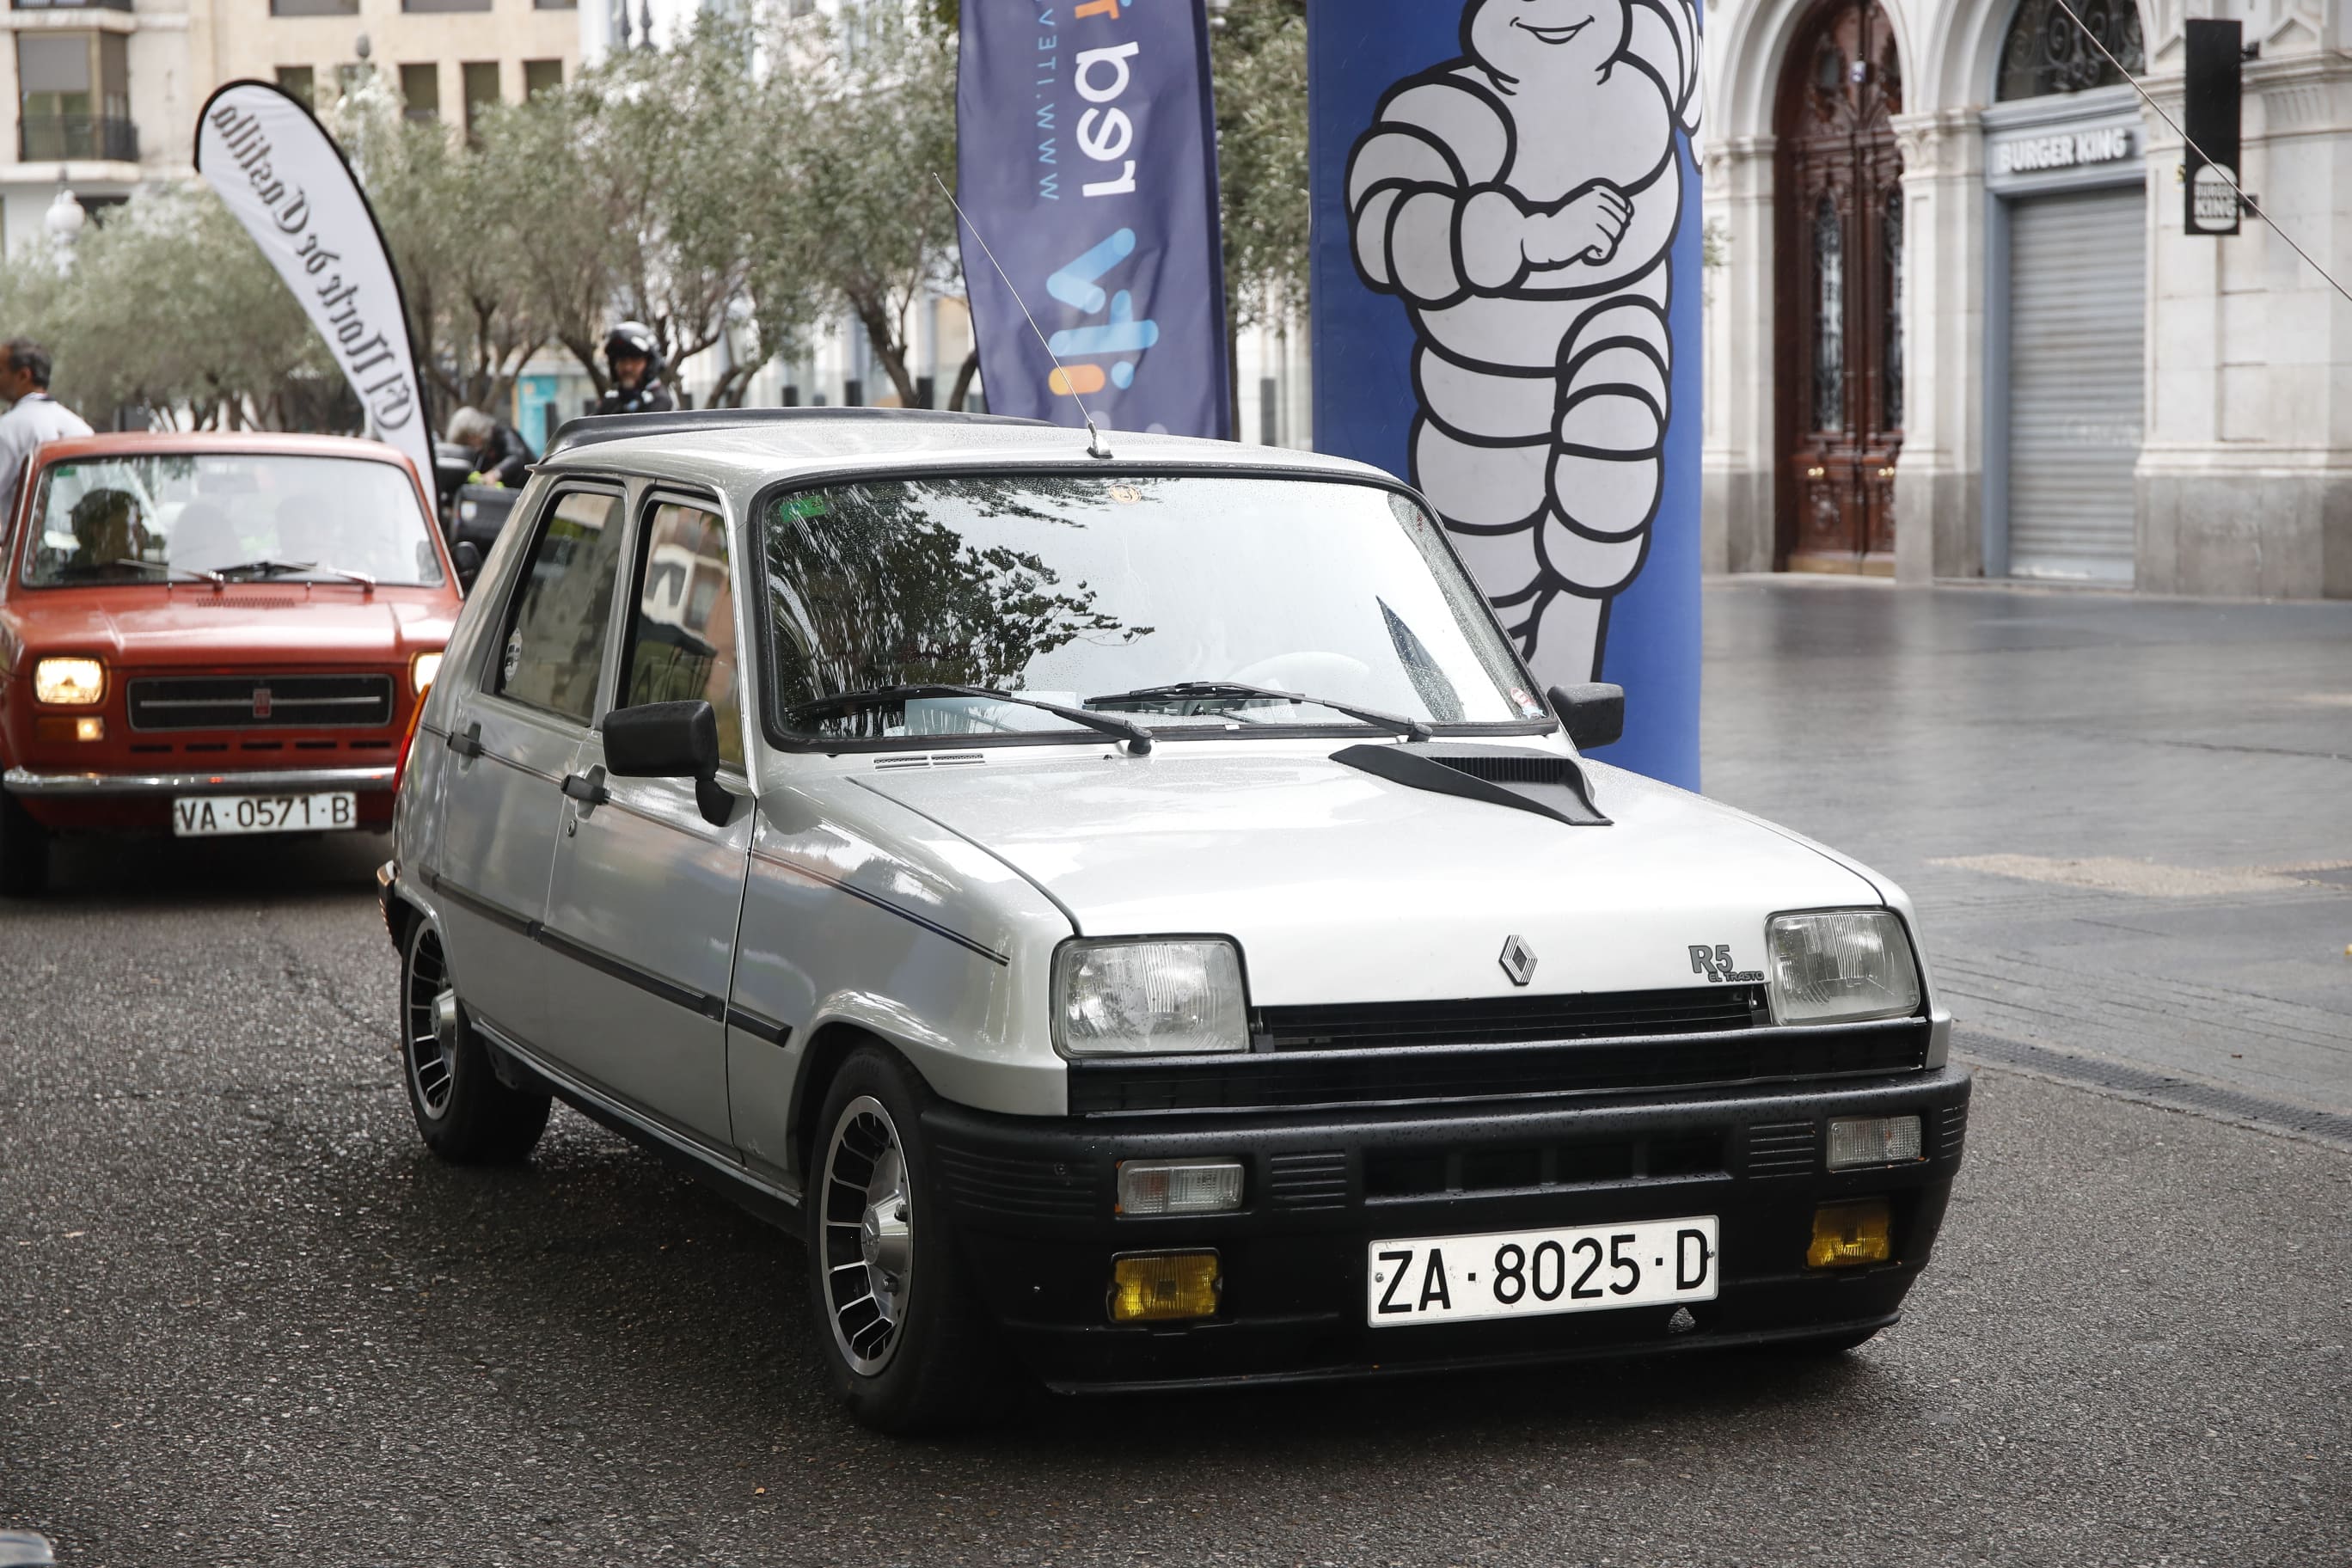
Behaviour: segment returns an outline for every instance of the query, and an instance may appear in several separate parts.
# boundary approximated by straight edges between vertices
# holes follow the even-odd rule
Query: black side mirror
[[[710,703],[700,700],[637,705],[608,712],[602,726],[607,773],[617,777],[692,779],[695,784],[698,806],[708,822],[722,826],[731,816],[735,798],[716,781],[720,758],[716,715]]]
[[[1622,686],[1595,682],[1551,689],[1548,693],[1552,708],[1565,728],[1571,743],[1580,752],[1608,745],[1621,739],[1623,731],[1624,694]]]
[[[478,546],[470,540],[461,540],[451,548],[451,555],[461,588],[469,592],[476,581],[482,566],[482,554]]]

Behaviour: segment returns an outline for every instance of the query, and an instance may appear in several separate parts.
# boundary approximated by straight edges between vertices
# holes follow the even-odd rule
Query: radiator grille
[[[131,680],[127,689],[130,722],[137,731],[289,729],[381,727],[390,724],[394,709],[394,680],[385,674],[309,675],[147,678]]]
[[[1646,991],[1261,1008],[1256,1015],[1259,1048],[1284,1051],[1622,1038],[1747,1029],[1769,1022],[1762,985],[1720,984]]]
[[[1660,1090],[1915,1071],[1924,1064],[1928,1027],[1925,1020],[1910,1019],[1804,1031],[1772,1029],[1586,1042],[1423,1047],[1408,1049],[1309,1049],[1212,1058],[1072,1062],[1068,1068],[1070,1110],[1087,1114],[1418,1102]]]

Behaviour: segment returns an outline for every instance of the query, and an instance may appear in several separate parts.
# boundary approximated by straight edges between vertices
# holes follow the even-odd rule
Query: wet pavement
[[[2352,606],[2215,606],[2081,595],[1769,584],[1710,588],[1709,790],[1844,847],[1906,882],[1981,1063],[1970,1147],[1937,1258],[1898,1327],[1843,1361],[1705,1356],[1624,1368],[1218,1397],[1033,1402],[985,1436],[904,1446],[852,1427],[824,1395],[796,1249],[713,1195],[566,1111],[526,1169],[457,1172],[422,1152],[394,1078],[393,966],[365,879],[378,840],[269,856],[240,844],[77,852],[49,900],[0,906],[0,1522],[47,1532],[69,1568],[155,1564],[922,1563],[2329,1564],[2352,1560],[2352,1151],[2187,1109],[2200,1087],[2278,1126],[2299,1110],[2347,1108],[2352,890],[2320,868],[2351,855]],[[2128,1070],[2179,1089],[2126,1098],[2074,1080]]]

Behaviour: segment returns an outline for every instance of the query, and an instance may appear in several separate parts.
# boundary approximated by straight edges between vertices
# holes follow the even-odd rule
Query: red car
[[[47,443],[31,457],[9,514],[0,605],[0,892],[35,893],[46,883],[50,837],[58,832],[167,831],[184,837],[323,831],[388,826],[405,737],[462,603],[459,579],[413,464],[388,445],[335,437],[200,433],[106,435]]]

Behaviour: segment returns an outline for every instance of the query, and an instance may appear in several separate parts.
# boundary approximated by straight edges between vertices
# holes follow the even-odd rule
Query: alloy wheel
[[[436,930],[422,922],[411,940],[408,963],[404,980],[403,1014],[405,1064],[415,1100],[425,1116],[437,1121],[447,1113],[452,1095],[458,1010],[456,994],[448,981],[446,961]]]
[[[835,1342],[852,1370],[863,1376],[878,1376],[891,1362],[903,1333],[914,1261],[912,1202],[904,1144],[887,1108],[872,1096],[859,1096],[844,1107],[826,1148],[821,1197],[824,1300]]]

